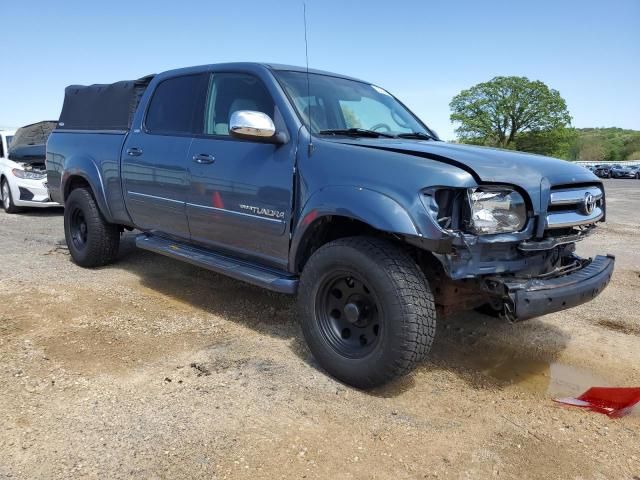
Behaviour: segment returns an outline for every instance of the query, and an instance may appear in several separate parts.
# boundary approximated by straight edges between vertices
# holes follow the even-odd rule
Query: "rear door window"
[[[160,83],[153,94],[146,116],[145,127],[148,133],[167,134],[176,134],[180,135],[191,134],[202,131],[206,90],[208,79],[207,74],[198,74],[176,77],[165,80]]]

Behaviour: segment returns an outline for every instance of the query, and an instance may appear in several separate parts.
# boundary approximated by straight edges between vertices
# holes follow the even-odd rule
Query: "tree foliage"
[[[532,81],[525,77],[504,77],[498,76],[487,82],[481,83],[461,92],[452,99],[450,106],[452,112],[450,117],[452,122],[457,123],[456,132],[462,142],[498,146],[504,148],[515,148],[518,135],[526,133],[533,136],[553,132],[551,135],[563,134],[562,130],[570,124],[571,120],[566,103],[557,90],[550,89],[542,81]]]
[[[617,128],[585,128],[583,129],[575,129],[577,136],[575,140],[566,155],[561,157],[571,160],[614,161],[633,160],[640,159],[638,152],[640,152],[640,131]]]
[[[516,150],[533,153],[560,158],[567,158],[571,155],[569,153],[573,147],[579,136],[578,132],[574,129],[561,127],[556,129],[544,131],[535,131],[523,132],[517,135],[514,145]]]
[[[604,146],[599,142],[591,140],[589,141],[583,142],[578,151],[578,160],[588,161],[592,161],[596,162],[601,161],[605,159],[606,153]]]

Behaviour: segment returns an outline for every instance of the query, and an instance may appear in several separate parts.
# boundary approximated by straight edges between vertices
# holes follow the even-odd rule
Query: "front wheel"
[[[80,266],[89,268],[102,266],[112,262],[116,258],[119,247],[120,234],[118,226],[107,222],[102,216],[92,195],[87,189],[79,188],[72,191],[65,203],[64,224],[66,241],[73,261]]]
[[[3,178],[0,188],[2,203],[3,208],[6,213],[10,214],[19,213],[21,209],[14,204],[10,188],[7,180]]]
[[[358,388],[371,388],[381,385],[409,372],[425,357],[430,349],[436,330],[436,312],[432,293],[423,273],[407,253],[388,241],[370,237],[350,237],[331,242],[318,249],[308,261],[301,275],[298,302],[303,332],[312,353],[323,368],[336,378]]]

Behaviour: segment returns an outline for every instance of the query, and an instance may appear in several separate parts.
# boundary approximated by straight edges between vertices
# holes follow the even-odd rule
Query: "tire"
[[[0,196],[2,199],[2,204],[3,208],[6,213],[11,214],[19,213],[21,210],[21,208],[16,206],[14,203],[9,185],[7,180],[3,179],[0,186]]]
[[[382,385],[411,371],[429,353],[436,331],[436,313],[433,295],[424,274],[407,254],[388,241],[371,237],[349,237],[330,242],[317,250],[308,261],[301,275],[298,299],[298,308],[304,336],[312,353],[321,366],[334,377],[354,387],[366,389]]]
[[[106,265],[114,261],[118,253],[120,237],[119,226],[106,222],[99,210],[91,192],[84,188],[78,188],[71,192],[65,203],[64,220],[65,237],[72,259],[77,265],[88,268],[92,268]]]
[[[635,177],[636,179],[640,180],[640,173],[637,173]]]

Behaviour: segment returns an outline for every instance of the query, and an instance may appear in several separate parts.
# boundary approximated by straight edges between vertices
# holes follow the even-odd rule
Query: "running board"
[[[141,234],[136,237],[136,247],[164,255],[179,260],[261,287],[277,292],[289,294],[296,294],[298,285],[298,278],[276,270],[258,266],[216,253],[167,239],[146,234]]]

